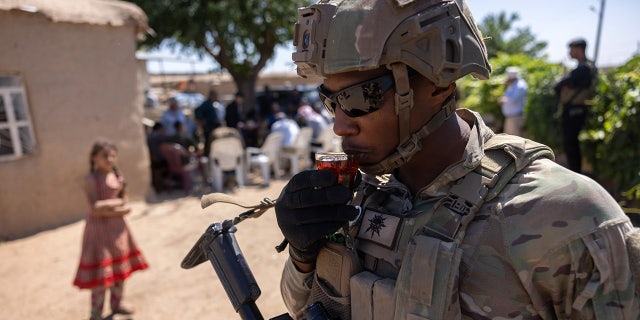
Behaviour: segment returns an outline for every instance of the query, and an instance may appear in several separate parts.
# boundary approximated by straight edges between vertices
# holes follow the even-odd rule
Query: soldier
[[[555,85],[554,88],[558,102],[561,104],[562,108],[561,118],[563,147],[567,158],[567,164],[568,168],[576,172],[581,173],[582,154],[578,137],[585,123],[588,113],[588,108],[595,93],[595,89],[597,82],[598,73],[594,63],[587,58],[585,53],[586,47],[586,41],[583,39],[572,40],[568,45],[569,49],[569,55],[578,62],[577,67]]]
[[[638,267],[632,267],[630,261],[639,255],[638,248],[626,243],[638,242],[640,233],[609,194],[594,181],[555,164],[550,148],[521,137],[493,133],[474,111],[454,108],[455,81],[468,74],[486,80],[491,70],[482,36],[463,0],[323,0],[299,11],[293,58],[300,76],[323,78],[319,91],[325,107],[335,117],[334,132],[341,137],[343,150],[360,158],[362,177],[355,191],[339,184],[331,171],[319,170],[304,171],[293,176],[275,203],[278,225],[289,244],[290,259],[285,263],[281,284],[282,295],[290,314],[299,319],[320,301],[331,317],[358,319],[640,319],[640,304],[634,283]]]

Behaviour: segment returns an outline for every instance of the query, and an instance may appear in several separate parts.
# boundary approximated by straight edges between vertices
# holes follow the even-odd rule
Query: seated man
[[[287,115],[283,112],[279,112],[275,114],[276,121],[272,125],[270,131],[273,132],[282,132],[284,137],[283,140],[283,147],[288,147],[292,145],[296,138],[300,130],[300,128],[296,121],[287,117]]]
[[[194,139],[188,135],[185,128],[183,123],[179,121],[176,121],[173,126],[174,126],[175,132],[173,135],[168,138],[168,141],[180,144],[184,148],[191,153],[195,155],[199,155],[203,152],[199,149]]]
[[[202,179],[202,183],[206,184],[209,179],[208,176],[209,176],[206,164],[207,160],[202,158],[204,157],[203,150],[199,148],[195,141],[188,133],[183,123],[177,120],[174,124],[175,131],[176,133],[168,138],[169,143],[170,142],[176,143],[183,147],[186,152],[182,152],[180,156],[181,163],[184,165],[197,165]]]

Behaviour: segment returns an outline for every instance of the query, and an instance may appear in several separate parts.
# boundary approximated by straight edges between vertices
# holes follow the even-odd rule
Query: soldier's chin
[[[360,170],[366,174],[373,175],[380,175],[390,173],[394,170],[384,170],[375,164],[367,165],[368,164],[363,164],[361,163],[359,167],[359,171]]]

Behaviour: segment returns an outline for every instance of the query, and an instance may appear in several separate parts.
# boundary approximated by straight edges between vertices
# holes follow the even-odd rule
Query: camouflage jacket
[[[636,295],[624,235],[634,229],[628,218],[610,195],[595,181],[566,169],[548,159],[537,159],[516,174],[497,197],[483,204],[468,227],[462,246],[464,250],[459,270],[458,299],[463,319],[640,319],[640,298]],[[493,134],[477,113],[466,110],[457,110],[458,115],[475,125],[462,159],[448,168],[437,179],[414,195],[392,176],[366,177],[365,181],[397,190],[393,193],[407,195],[398,202],[405,212],[446,195],[450,185],[478,166],[484,154],[483,145]],[[300,274],[289,260],[284,269],[281,287],[283,298],[290,312],[294,314],[303,308],[309,295],[309,286],[313,273]]]

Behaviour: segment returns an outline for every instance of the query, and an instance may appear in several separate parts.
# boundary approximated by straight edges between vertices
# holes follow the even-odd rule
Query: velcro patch
[[[389,248],[393,248],[398,233],[401,226],[402,218],[400,217],[375,211],[370,209],[365,209],[363,219],[357,237],[362,240],[370,241],[382,246]]]

